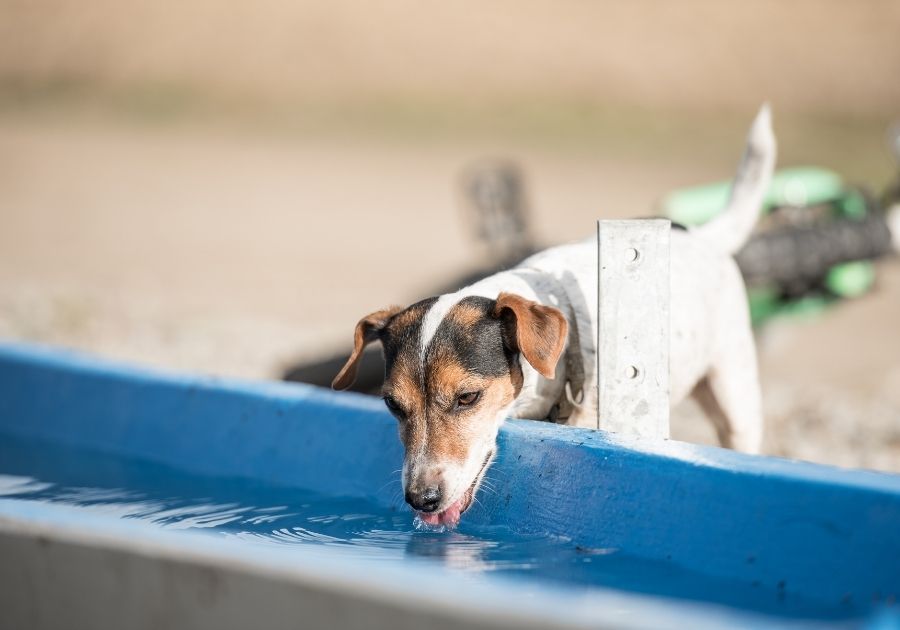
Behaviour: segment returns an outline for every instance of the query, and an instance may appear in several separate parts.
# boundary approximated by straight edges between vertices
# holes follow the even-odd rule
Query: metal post
[[[669,434],[669,263],[670,221],[662,219],[642,220],[598,220],[598,350],[597,354],[598,402],[598,429],[653,438],[667,438]]]

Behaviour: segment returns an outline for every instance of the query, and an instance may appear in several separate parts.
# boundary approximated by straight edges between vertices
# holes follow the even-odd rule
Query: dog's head
[[[520,356],[545,378],[553,379],[567,336],[567,322],[560,310],[502,292],[496,300],[477,296],[458,298],[450,295],[424,300],[404,309],[394,307],[365,316],[356,326],[353,353],[333,382],[334,389],[345,389],[352,385],[364,347],[378,338],[383,344],[385,361],[384,402],[398,420],[400,437],[406,451],[402,477],[406,500],[428,524],[455,525],[470,503],[494,454],[497,432],[524,383]]]

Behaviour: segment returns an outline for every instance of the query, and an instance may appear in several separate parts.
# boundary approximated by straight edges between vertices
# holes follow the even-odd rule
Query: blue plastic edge
[[[848,470],[775,458],[746,456],[726,450],[676,442],[627,439],[608,434],[525,421],[509,421],[500,434],[498,459],[488,473],[496,492],[483,492],[465,518],[474,522],[503,525],[522,532],[564,536],[585,547],[615,549],[645,558],[668,562],[714,576],[775,586],[829,603],[897,597],[900,589],[900,476],[860,470]],[[370,498],[384,504],[399,502],[397,471],[402,456],[394,421],[376,399],[293,384],[233,380],[177,374],[124,365],[68,351],[32,345],[0,342],[0,433],[39,438],[152,460],[198,474],[251,478],[328,493]]]

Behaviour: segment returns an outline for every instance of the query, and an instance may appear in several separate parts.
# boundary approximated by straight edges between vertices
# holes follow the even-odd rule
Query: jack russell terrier
[[[382,342],[385,362],[384,403],[398,420],[400,438],[405,448],[402,481],[406,500],[426,524],[454,526],[469,506],[494,455],[498,430],[507,417],[554,421],[573,426],[596,427],[597,247],[594,239],[549,249],[530,257],[514,268],[493,275],[453,293],[425,299],[406,308],[392,307],[366,315],[355,327],[353,352],[332,384],[339,391],[352,385],[364,347],[375,339]],[[773,171],[776,149],[768,106],[763,106],[753,123],[726,209],[710,223],[688,230],[672,230],[671,239],[670,401],[674,405],[691,393],[714,423],[721,445],[750,453],[759,452],[763,427],[756,357],[744,283],[732,255],[745,243],[755,224]]]

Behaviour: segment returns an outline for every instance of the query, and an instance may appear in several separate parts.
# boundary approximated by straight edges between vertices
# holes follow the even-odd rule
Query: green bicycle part
[[[847,189],[836,201],[836,208],[840,216],[857,219],[865,216],[868,210],[867,201],[863,194],[857,190],[851,189]]]
[[[842,199],[847,195],[842,178],[831,170],[815,167],[797,167],[776,171],[764,201],[764,212],[780,206],[805,206],[832,203],[843,204]],[[675,222],[689,226],[702,224],[713,218],[726,206],[731,191],[731,181],[727,181],[676,190],[665,197],[661,205],[662,214]],[[859,206],[857,200],[851,200],[847,209],[839,208],[851,216],[859,216]],[[865,200],[860,197],[862,204],[861,214],[865,213]]]
[[[865,294],[875,283],[875,270],[872,263],[865,261],[853,261],[836,265],[829,270],[824,281],[825,286],[836,295],[843,298],[853,298]]]
[[[812,319],[833,303],[836,298],[822,294],[807,296],[799,299],[786,301],[778,297],[777,293],[769,289],[755,287],[748,290],[748,298],[752,325],[758,326],[775,318],[785,316],[800,319]]]
[[[825,287],[829,293],[821,293],[785,301],[773,287],[748,287],[748,299],[752,324],[757,326],[776,317],[786,316],[801,319],[809,319],[821,313],[837,299],[849,299],[861,296],[871,289],[875,281],[875,269],[873,263],[866,261],[855,261],[836,265],[829,270],[824,282]]]

